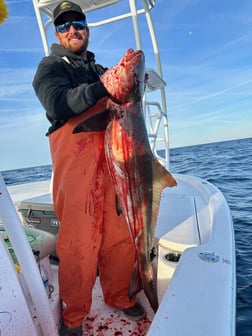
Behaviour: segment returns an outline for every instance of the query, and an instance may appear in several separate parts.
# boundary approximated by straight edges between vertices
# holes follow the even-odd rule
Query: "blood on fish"
[[[101,76],[101,80],[110,93],[112,98],[107,100],[107,108],[110,112],[108,119],[108,111],[85,120],[74,129],[73,133],[99,130],[97,125],[106,125],[105,132],[105,153],[108,170],[114,185],[121,211],[128,225],[135,246],[136,258],[129,289],[129,298],[133,297],[143,288],[146,295],[154,311],[158,309],[157,287],[151,262],[150,254],[153,247],[156,224],[162,190],[166,187],[176,186],[176,182],[172,176],[158,161],[153,155],[149,142],[143,113],[142,98],[146,81],[144,55],[141,50],[128,50],[118,65],[108,70]],[[134,77],[133,82],[128,78]]]

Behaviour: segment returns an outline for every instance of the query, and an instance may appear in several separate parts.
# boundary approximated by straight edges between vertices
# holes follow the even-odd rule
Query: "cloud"
[[[12,99],[16,98],[26,100],[27,98],[26,94],[32,91],[32,80],[34,73],[35,69],[25,68],[19,68],[15,69],[11,68],[2,68],[0,72],[0,98],[2,101],[6,99]]]
[[[4,48],[0,48],[0,54],[6,55],[11,54],[26,54],[37,53],[41,54],[43,50],[43,48],[34,48],[29,47],[25,48],[15,48],[11,49],[11,48],[6,49]]]

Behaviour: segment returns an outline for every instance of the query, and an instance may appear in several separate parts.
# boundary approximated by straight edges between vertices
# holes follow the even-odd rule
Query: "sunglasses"
[[[68,32],[70,29],[71,25],[77,30],[84,30],[87,26],[87,24],[85,20],[80,20],[82,21],[76,21],[66,22],[63,24],[58,25],[55,27],[56,31],[61,33]]]

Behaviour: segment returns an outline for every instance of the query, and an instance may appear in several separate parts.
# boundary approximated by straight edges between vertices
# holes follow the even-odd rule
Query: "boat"
[[[128,320],[120,311],[106,306],[103,301],[98,276],[93,292],[92,310],[84,322],[84,335],[103,336],[110,335],[137,335],[158,336],[163,335],[182,336],[186,335],[203,336],[235,336],[236,295],[236,272],[234,231],[231,213],[226,200],[218,188],[206,180],[193,176],[173,173],[178,187],[165,189],[162,194],[155,238],[157,254],[154,264],[156,270],[159,304],[158,311],[154,314],[143,292],[139,292],[139,299],[146,309],[148,315],[143,320],[136,322]],[[60,224],[54,213],[51,192],[51,181],[36,182],[6,187],[2,176],[0,182],[0,258],[1,262],[0,279],[0,334],[4,336],[22,335],[29,336],[57,336],[60,322],[60,302],[58,293],[57,260],[55,253],[55,246],[57,231]],[[141,38],[142,34],[141,25],[144,21],[145,33],[147,28],[151,40],[155,67],[146,67],[149,78],[143,102],[149,141],[154,155],[165,167],[169,168],[169,144],[168,123],[165,90],[166,83],[163,76],[158,44],[151,13],[156,4],[156,0],[75,0],[81,7],[85,13],[91,13],[108,7],[110,15],[99,21],[89,22],[90,29],[125,20],[131,20],[133,26],[136,49],[142,49]],[[49,54],[47,34],[52,22],[52,11],[60,0],[33,0],[36,17],[40,31],[45,54]],[[113,8],[119,8],[121,3],[127,10],[121,13]],[[110,13],[119,13],[113,17]]]

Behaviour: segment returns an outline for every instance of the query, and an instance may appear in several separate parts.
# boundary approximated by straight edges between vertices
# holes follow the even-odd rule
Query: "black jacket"
[[[53,44],[51,50],[51,55],[43,58],[40,62],[32,84],[39,99],[46,111],[46,116],[52,125],[47,132],[50,133],[62,126],[69,118],[76,116],[84,112],[95,104],[101,98],[109,95],[99,78],[100,75],[104,73],[106,69],[95,63],[95,55],[91,52],[87,51],[87,61],[84,61],[82,57],[72,53],[61,45]]]

